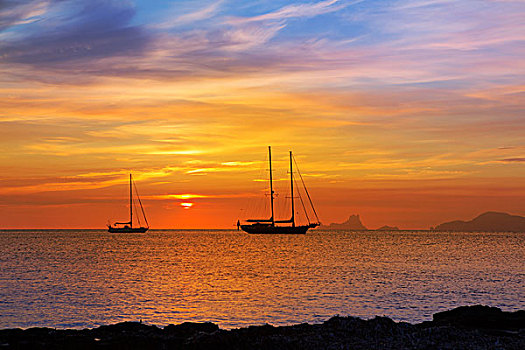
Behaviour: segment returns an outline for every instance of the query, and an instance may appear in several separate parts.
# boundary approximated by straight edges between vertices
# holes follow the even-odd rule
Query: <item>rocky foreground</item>
[[[334,317],[321,324],[302,324],[290,326],[276,327],[268,325],[229,330],[222,330],[214,323],[186,323],[159,328],[134,322],[127,322],[85,330],[57,330],[48,328],[14,329],[0,330],[0,349],[503,349],[525,349],[525,311],[503,312],[499,308],[479,306],[461,307],[448,311],[435,314],[432,321],[413,325],[408,323],[397,323],[388,318],[382,317],[367,320],[351,317]]]

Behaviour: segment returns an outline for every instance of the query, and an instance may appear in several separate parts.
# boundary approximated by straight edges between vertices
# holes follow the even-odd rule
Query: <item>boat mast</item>
[[[133,209],[132,191],[132,175],[130,172],[129,194],[129,198],[130,214],[130,228],[132,228],[132,218],[133,212],[132,207]]]
[[[293,183],[293,177],[292,158],[292,151],[289,152],[290,158],[290,174],[291,202],[291,217],[292,227],[295,227],[294,214],[294,202]]]
[[[269,154],[269,167],[270,177],[269,175],[270,183],[270,191],[271,211],[271,218],[272,226],[275,226],[274,209],[274,197],[273,184],[272,171],[271,152],[271,146],[268,146]]]

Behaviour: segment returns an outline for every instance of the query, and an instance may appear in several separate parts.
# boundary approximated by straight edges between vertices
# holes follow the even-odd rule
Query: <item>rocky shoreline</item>
[[[504,312],[497,308],[478,305],[465,306],[432,315],[434,320],[417,324],[397,322],[385,317],[378,317],[368,320],[351,317],[333,317],[321,324],[304,324],[276,327],[267,325],[228,330],[223,330],[213,323],[185,323],[161,328],[136,322],[127,322],[90,329],[81,330],[40,328],[0,330],[0,349],[211,349],[407,349],[525,349],[525,311]]]

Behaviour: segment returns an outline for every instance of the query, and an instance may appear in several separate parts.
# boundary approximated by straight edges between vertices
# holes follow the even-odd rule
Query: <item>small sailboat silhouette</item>
[[[309,194],[303,180],[302,182],[313,212],[317,221],[312,223],[307,216],[308,224],[306,225],[296,225],[295,219],[294,204],[293,156],[291,151],[289,152],[290,162],[289,160],[290,183],[291,217],[287,220],[275,220],[274,207],[274,197],[272,169],[271,150],[271,146],[268,147],[269,157],[269,177],[270,197],[271,217],[268,219],[250,219],[246,220],[247,224],[239,225],[242,230],[251,234],[305,234],[308,229],[316,227],[320,225],[317,215]],[[276,225],[278,224],[289,224],[287,225]]]
[[[137,219],[140,227],[133,227],[133,190],[134,182],[132,178],[132,173],[129,176],[129,209],[130,207],[129,216],[129,222],[115,222],[113,225],[109,224],[107,225],[109,233],[144,233],[149,229],[149,225],[139,196],[135,185],[135,191],[137,195],[138,202],[140,206],[142,215],[147,226],[142,226],[140,221],[140,217],[141,216],[137,215]]]

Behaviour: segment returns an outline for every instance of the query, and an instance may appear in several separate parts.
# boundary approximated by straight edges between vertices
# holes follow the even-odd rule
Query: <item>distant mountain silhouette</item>
[[[458,220],[444,223],[436,226],[433,230],[440,231],[454,231],[471,232],[475,231],[486,232],[525,232],[525,217],[497,212],[487,212],[482,214],[470,221],[464,221]]]
[[[328,225],[322,225],[321,224],[320,229],[339,230],[367,230],[367,228],[361,223],[359,215],[350,215],[350,216],[345,222],[341,223],[332,223]]]
[[[386,225],[381,227],[375,230],[379,231],[398,231],[399,229],[399,228],[395,226],[390,226]]]

